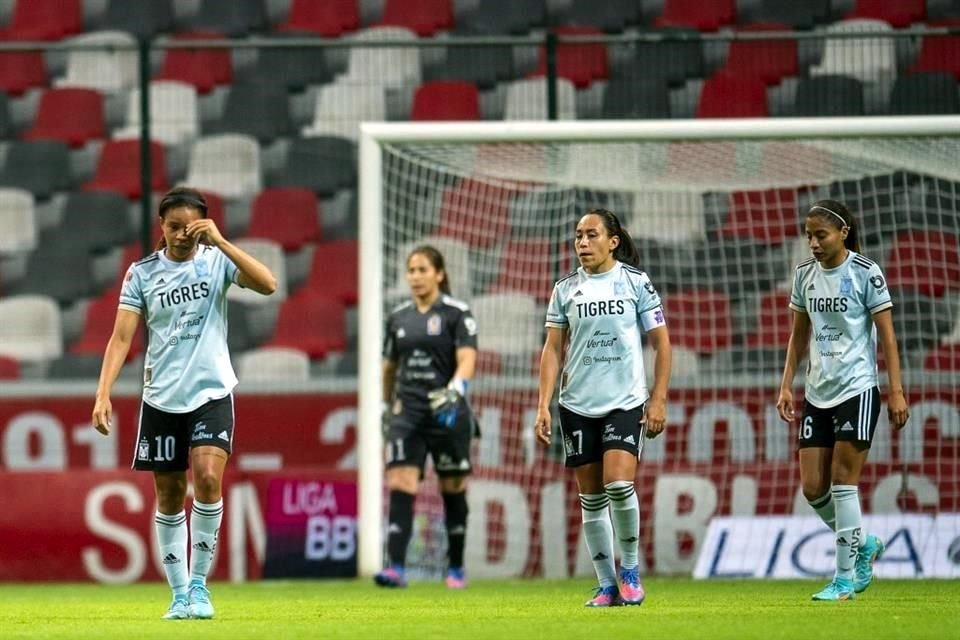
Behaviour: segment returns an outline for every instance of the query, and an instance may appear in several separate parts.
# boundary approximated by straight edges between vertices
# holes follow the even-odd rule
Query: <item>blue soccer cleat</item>
[[[620,596],[618,588],[615,584],[605,587],[601,586],[597,588],[593,598],[585,603],[585,606],[594,608],[605,607],[620,606]]]
[[[855,566],[854,589],[856,593],[860,593],[866,590],[871,583],[873,576],[873,566],[875,561],[880,558],[885,549],[885,545],[881,539],[875,535],[869,534],[859,549],[855,562]]]
[[[619,578],[619,593],[621,604],[626,605],[641,605],[645,598],[645,591],[640,581],[638,567],[634,567],[629,569],[621,568]]]
[[[407,582],[405,578],[403,567],[397,566],[391,566],[378,573],[374,576],[374,580],[377,585],[383,587],[402,588],[407,586]]]
[[[445,582],[448,589],[463,589],[467,587],[467,582],[464,568],[449,568],[446,575]]]
[[[192,617],[198,619],[212,619],[214,616],[214,609],[210,600],[210,594],[207,588],[199,582],[191,583],[189,594],[189,609]]]
[[[190,619],[191,615],[189,603],[185,596],[175,596],[167,611],[162,617],[162,619],[171,620],[179,620]]]
[[[842,601],[854,599],[855,595],[852,580],[838,577],[829,583],[819,592],[812,595],[812,600],[817,601]]]

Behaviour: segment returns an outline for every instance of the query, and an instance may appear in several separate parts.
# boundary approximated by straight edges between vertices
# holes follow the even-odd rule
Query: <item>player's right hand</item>
[[[534,426],[535,434],[538,441],[547,447],[551,441],[551,415],[549,409],[544,408],[540,408],[537,413]]]
[[[92,416],[92,422],[95,429],[103,435],[109,435],[112,421],[112,405],[110,399],[108,398],[101,400],[96,400]]]
[[[795,419],[795,415],[793,403],[793,393],[788,389],[781,389],[778,396],[777,405],[778,413],[781,419],[787,422],[791,422]]]

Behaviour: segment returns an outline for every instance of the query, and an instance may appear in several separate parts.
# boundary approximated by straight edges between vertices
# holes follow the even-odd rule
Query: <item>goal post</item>
[[[820,195],[850,201],[855,210],[867,201],[860,185],[864,180],[893,181],[896,198],[938,203],[945,226],[927,222],[911,224],[882,213],[861,223],[891,225],[872,248],[888,255],[902,235],[945,246],[926,246],[929,268],[958,252],[952,240],[960,195],[960,117],[948,116],[699,120],[436,123],[363,123],[359,146],[359,354],[357,456],[358,476],[358,574],[369,576],[382,567],[384,520],[383,460],[380,418],[382,331],[388,305],[401,289],[396,263],[411,240],[427,237],[464,249],[464,256],[446,255],[455,285],[469,278],[450,265],[464,265],[470,273],[468,288],[454,294],[465,299],[516,293],[515,303],[531,302],[530,328],[515,326],[517,335],[494,336],[479,322],[480,345],[494,344],[497,360],[488,375],[481,368],[475,389],[490,400],[490,424],[509,411],[512,430],[529,429],[521,403],[535,409],[536,372],[530,347],[542,330],[542,289],[531,293],[530,286],[551,287],[553,277],[572,265],[562,249],[585,202],[629,202],[628,229],[659,261],[642,265],[659,289],[663,282],[668,319],[673,301],[695,317],[698,292],[715,293],[736,308],[731,315],[753,313],[753,303],[782,284],[800,233],[790,214]],[[756,328],[751,315],[717,342],[717,328],[679,318],[678,339],[697,374],[678,381],[692,403],[714,399],[717,411],[737,389],[777,389],[776,364],[752,375],[750,358],[723,363],[729,352],[751,347]],[[780,472],[790,464],[781,436],[759,427],[741,441],[727,418],[725,445],[714,424],[706,428],[687,412],[668,416],[668,422],[681,422],[684,466],[676,468],[678,477],[695,475],[724,451],[716,489],[722,496],[721,516],[738,512],[729,486],[770,460]],[[937,345],[960,341],[960,325],[956,316],[957,268],[943,267],[944,285],[933,291],[901,272],[900,283],[950,307],[946,316],[929,322],[927,307],[916,306],[908,326],[896,326],[906,345],[924,350],[905,358],[905,380],[956,413],[956,395],[947,389],[950,376],[922,375],[924,355]],[[530,533],[540,550],[514,553],[508,527],[543,528],[548,506],[563,505],[568,485],[556,460],[550,460],[551,477],[538,479],[529,494],[531,518],[494,522],[470,509],[492,533],[468,536],[468,558],[472,545],[488,544],[495,553],[526,564],[520,574],[555,575],[533,555],[563,548],[567,541]],[[915,449],[946,444],[955,468],[960,447],[946,425],[936,434],[902,436],[895,444],[885,441],[884,469],[902,469],[919,460]],[[499,268],[511,246],[548,247],[544,282],[535,282]],[[508,460],[516,448],[527,467],[497,469],[490,477],[521,477],[540,460],[527,433],[505,435],[487,461]],[[784,226],[779,237],[756,237],[759,251],[728,250],[715,238],[737,239],[752,232],[734,219],[738,205],[763,226]],[[798,477],[779,479],[778,495],[756,513],[793,513]],[[960,511],[953,466],[929,482],[940,483],[938,507]],[[476,224],[469,209],[444,218],[452,201],[468,208],[504,210],[507,221]],[[651,463],[670,471],[678,447],[651,441]],[[695,216],[686,221],[675,208],[674,195],[695,200]],[[662,572],[688,571],[691,561],[647,562]],[[663,531],[645,522],[644,545],[655,547]],[[790,193],[776,216],[767,212],[781,191]],[[702,203],[722,199],[722,211],[714,215]],[[762,401],[753,409],[759,422],[770,417]],[[529,277],[541,278],[540,265],[530,262]],[[648,509],[650,491],[641,493],[641,511]],[[774,260],[783,273],[767,273]],[[726,281],[714,278],[722,270],[729,271]],[[471,192],[457,193],[469,181]],[[926,469],[914,465],[918,479]]]

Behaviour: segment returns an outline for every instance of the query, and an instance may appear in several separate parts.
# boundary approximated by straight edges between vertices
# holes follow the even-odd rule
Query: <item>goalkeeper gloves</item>
[[[465,395],[467,388],[467,381],[459,378],[453,378],[446,388],[438,388],[428,393],[428,398],[433,415],[437,424],[450,429],[456,421],[460,399]]]

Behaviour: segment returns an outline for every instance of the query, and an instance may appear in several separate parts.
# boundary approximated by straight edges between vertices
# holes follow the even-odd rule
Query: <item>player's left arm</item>
[[[672,367],[672,347],[666,325],[662,325],[649,330],[646,335],[649,343],[655,351],[654,370],[654,381],[646,412],[647,436],[652,438],[660,434],[664,429],[666,422],[666,407],[668,386]]]
[[[899,355],[891,309],[887,308],[873,315],[873,319],[878,331],[880,345],[884,354],[888,378],[888,417],[891,424],[898,430],[904,427],[909,417],[909,412],[901,379],[901,369]]]
[[[277,280],[268,267],[252,256],[227,240],[218,229],[214,221],[208,218],[204,218],[194,221],[187,225],[186,232],[188,236],[204,239],[212,245],[220,249],[234,264],[238,270],[236,282],[242,287],[251,289],[264,295],[271,295],[277,289]]]

